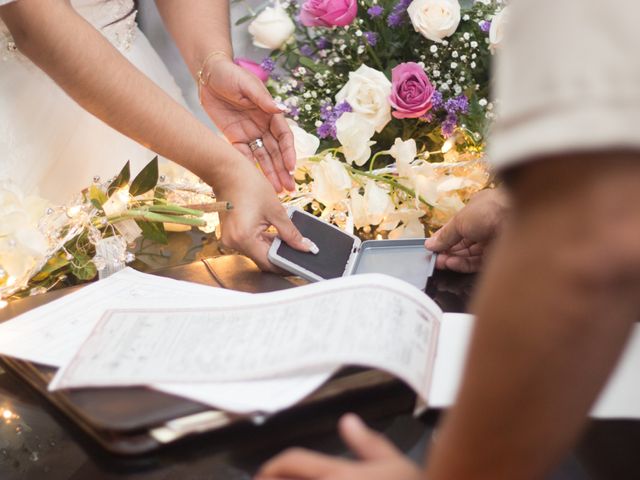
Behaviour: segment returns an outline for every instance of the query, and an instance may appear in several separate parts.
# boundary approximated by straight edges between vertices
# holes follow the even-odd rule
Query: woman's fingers
[[[294,137],[292,132],[283,114],[273,115],[270,124],[270,131],[278,143],[282,158],[287,172],[291,172],[295,170],[296,164],[296,155]]]
[[[269,133],[263,136],[263,142],[267,151],[270,155],[271,163],[281,184],[286,190],[291,191],[295,188],[295,184],[289,171],[285,165],[278,143],[274,137]]]

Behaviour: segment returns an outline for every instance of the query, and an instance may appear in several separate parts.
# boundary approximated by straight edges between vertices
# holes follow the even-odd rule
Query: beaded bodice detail
[[[73,8],[107,38],[121,52],[127,52],[135,39],[137,30],[136,17],[136,12],[132,11],[133,5],[133,0],[72,0]],[[0,20],[0,60],[20,59],[22,56],[17,49],[12,37],[5,24]]]

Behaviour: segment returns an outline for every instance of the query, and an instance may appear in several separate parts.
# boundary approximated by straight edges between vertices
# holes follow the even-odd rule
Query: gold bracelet
[[[231,55],[224,51],[220,50],[214,50],[207,55],[204,59],[202,63],[200,68],[197,73],[197,80],[199,93],[199,97],[201,98],[200,91],[202,86],[204,86],[208,84],[210,76],[210,72],[205,71],[208,61],[214,57],[218,56],[222,56],[226,58],[231,60]]]

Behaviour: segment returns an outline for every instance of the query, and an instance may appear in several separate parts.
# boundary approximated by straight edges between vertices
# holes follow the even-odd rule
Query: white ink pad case
[[[383,273],[408,282],[420,289],[425,289],[428,280],[434,269],[436,254],[425,249],[424,238],[395,240],[371,240],[363,242],[357,237],[346,233],[335,226],[299,209],[293,208],[288,211],[290,217],[303,236],[313,241],[319,248],[318,254],[297,251],[287,245],[278,238],[275,239],[268,253],[268,258],[272,263],[289,272],[311,281],[318,281],[345,276],[364,273]]]

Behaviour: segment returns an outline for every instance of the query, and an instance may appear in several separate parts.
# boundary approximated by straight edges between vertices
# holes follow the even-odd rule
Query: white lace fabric
[[[129,51],[137,33],[136,12],[132,10],[134,5],[133,0],[72,0],[72,5],[75,10],[107,38],[112,45],[122,52]],[[22,58],[16,47],[11,34],[4,23],[0,20],[0,59],[4,61]],[[0,0],[1,5],[20,0]]]

